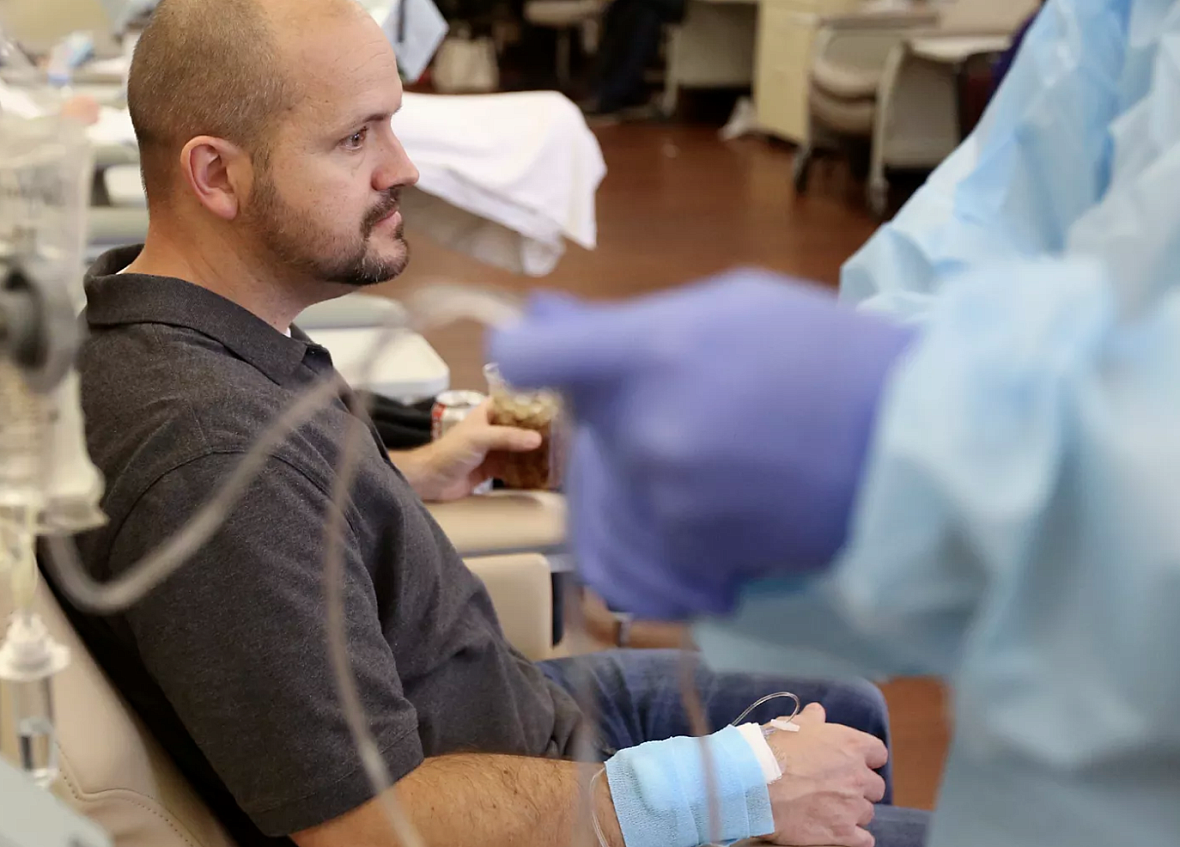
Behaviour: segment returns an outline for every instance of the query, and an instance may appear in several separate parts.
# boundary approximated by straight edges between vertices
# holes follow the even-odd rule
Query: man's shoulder
[[[213,340],[191,329],[157,324],[139,324],[98,331],[85,341],[79,359],[82,400],[90,455],[111,485],[116,482],[141,489],[170,469],[204,456],[247,451],[289,401],[289,393]]]
[[[183,424],[186,412],[193,425],[201,421],[221,423],[206,435],[235,437],[232,425],[227,432],[225,425],[236,423],[246,428],[242,435],[254,435],[254,429],[264,425],[285,402],[288,393],[248,363],[232,354],[216,341],[186,327],[145,323],[100,330],[85,340],[78,360],[87,420],[143,422],[162,416]]]

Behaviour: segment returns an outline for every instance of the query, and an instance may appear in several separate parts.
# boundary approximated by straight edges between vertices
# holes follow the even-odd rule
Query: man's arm
[[[372,794],[344,715],[324,643],[323,526],[331,506],[325,487],[285,460],[273,456],[256,477],[217,533],[179,570],[123,614],[134,653],[167,703],[147,700],[155,721],[175,721],[188,738],[186,764],[219,781],[263,835],[280,836],[328,821],[364,803]],[[418,713],[402,689],[399,666],[382,629],[377,592],[351,527],[346,521],[343,582],[348,650],[365,714],[389,770],[397,779],[413,772],[423,762]],[[188,518],[194,498],[206,496],[236,467],[241,455],[215,453],[194,460],[166,474],[144,493],[123,523],[105,561],[116,576],[176,532]],[[104,558],[90,559],[100,568]]]
[[[593,778],[600,765],[494,755],[473,754],[430,758],[396,785],[397,796],[407,816],[428,847],[474,844],[483,847],[600,847],[589,815],[593,808],[607,847],[626,847],[607,778]],[[822,844],[843,847],[872,847],[873,838],[866,829],[886,790],[885,781],[873,770],[884,766],[889,755],[881,740],[848,727],[827,723],[822,705],[809,704],[795,720],[798,732],[773,732],[770,747],[784,774],[768,788],[775,832],[763,833],[769,843],[784,845]],[[298,847],[407,847],[398,841],[379,801],[372,800],[319,826],[291,835]],[[667,824],[666,808],[659,808],[656,816]]]
[[[490,400],[480,406],[436,442],[408,451],[389,451],[389,456],[421,499],[430,503],[460,499],[469,495],[481,483],[498,475],[502,471],[503,453],[531,451],[541,445],[541,434],[531,430],[491,425],[488,419]]]
[[[590,817],[591,803],[609,847],[625,847],[605,777],[593,781],[593,797],[587,785],[600,765],[498,755],[461,754],[428,759],[393,788],[408,817],[428,847],[458,847],[469,844],[484,847],[599,847]],[[399,844],[379,799],[373,799],[357,808],[319,826],[291,835],[298,847],[392,847]]]

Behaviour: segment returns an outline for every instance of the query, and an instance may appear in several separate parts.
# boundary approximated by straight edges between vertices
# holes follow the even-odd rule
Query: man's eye
[[[368,129],[364,128],[351,135],[343,142],[345,147],[349,149],[357,149],[362,146],[367,135]]]

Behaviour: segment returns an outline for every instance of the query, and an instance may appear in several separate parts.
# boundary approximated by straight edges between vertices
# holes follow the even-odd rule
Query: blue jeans
[[[538,663],[539,670],[581,702],[592,696],[597,708],[599,753],[604,760],[618,750],[650,741],[692,734],[681,698],[682,653],[674,650],[618,650]],[[746,708],[764,695],[786,690],[797,695],[803,705],[816,701],[823,705],[829,721],[859,729],[889,743],[888,714],[882,692],[868,682],[818,682],[767,675],[711,672],[698,661],[695,665],[695,682],[711,731],[715,731],[734,721]],[[886,796],[870,829],[880,847],[919,847],[924,841],[928,813],[893,807],[890,765],[880,771],[887,783]],[[745,720],[762,723],[791,712],[795,706],[790,699],[778,699],[755,709]]]

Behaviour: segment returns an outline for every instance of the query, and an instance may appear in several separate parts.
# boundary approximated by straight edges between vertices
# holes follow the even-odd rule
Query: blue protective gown
[[[932,847],[1087,847],[1180,845],[1180,662],[1172,652],[1180,642],[1180,3],[1172,0],[1050,0],[980,127],[901,212],[846,266],[842,287],[845,298],[920,323],[925,329],[888,386],[847,546],[828,577],[805,586],[765,583],[750,588],[737,618],[698,624],[698,639],[713,665],[828,673],[937,673],[953,682],[956,733],[931,840]]]

